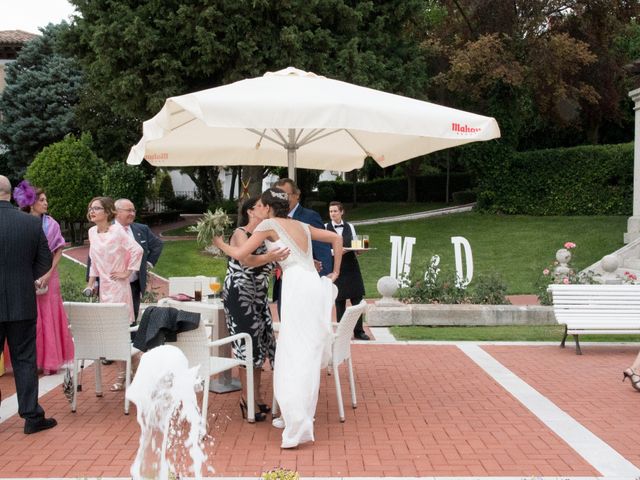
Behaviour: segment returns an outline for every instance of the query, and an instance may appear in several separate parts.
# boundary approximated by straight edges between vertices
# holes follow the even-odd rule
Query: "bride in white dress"
[[[287,258],[279,262],[283,270],[282,283],[280,328],[277,343],[274,370],[274,392],[284,420],[284,430],[282,436],[282,448],[292,448],[302,443],[314,440],[313,424],[318,395],[321,368],[328,362],[331,333],[331,314],[333,303],[333,283],[338,276],[342,257],[342,237],[325,230],[318,229],[288,217],[289,207],[287,194],[279,188],[271,188],[264,192],[254,208],[264,218],[247,241],[241,247],[233,247],[225,243],[221,237],[214,238],[214,244],[226,254],[241,261],[265,241],[269,250],[285,247],[291,252]],[[311,239],[333,244],[334,256],[333,273],[320,278],[313,263]]]

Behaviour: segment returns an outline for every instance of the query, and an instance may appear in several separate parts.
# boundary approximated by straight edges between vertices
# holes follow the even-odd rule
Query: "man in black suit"
[[[34,282],[48,271],[52,264],[52,256],[40,221],[35,217],[20,211],[9,202],[11,195],[11,186],[7,177],[0,175],[0,349],[7,339],[13,368],[17,394],[19,416],[25,420],[24,434],[32,434],[58,425],[54,418],[45,418],[44,411],[38,402],[38,379],[36,359],[36,330],[37,308]]]
[[[146,290],[147,274],[147,268],[153,268],[159,259],[163,248],[163,243],[146,225],[134,222],[136,213],[135,205],[129,200],[122,198],[115,201],[116,213],[115,221],[121,225],[128,233],[143,249],[143,255],[139,272],[134,272],[130,278],[130,284],[132,292],[134,311],[134,318],[138,318],[139,309],[141,298]]]
[[[335,284],[338,288],[338,294],[335,301],[337,321],[340,321],[346,309],[346,301],[349,300],[352,306],[357,305],[362,301],[365,293],[363,279],[355,251],[343,252],[339,278],[336,279]],[[354,226],[343,220],[344,208],[341,202],[335,201],[331,201],[329,207],[329,214],[331,221],[325,225],[326,229],[342,236],[344,246],[350,246],[352,240],[356,235]],[[354,338],[361,340],[370,340],[370,337],[364,332],[362,315],[360,316],[354,328]]]

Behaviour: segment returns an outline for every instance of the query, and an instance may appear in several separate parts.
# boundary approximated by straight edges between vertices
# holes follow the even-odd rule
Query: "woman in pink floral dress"
[[[73,340],[69,331],[66,313],[63,307],[60,286],[60,281],[57,266],[62,256],[62,251],[65,241],[61,234],[61,230],[57,221],[48,215],[48,202],[45,192],[30,185],[28,181],[23,181],[14,190],[14,198],[19,207],[24,211],[41,219],[43,229],[53,256],[52,268],[35,282],[38,313],[36,335],[37,365],[45,374],[55,374],[64,364],[73,360],[74,352]]]
[[[99,279],[99,287],[100,301],[104,303],[125,303],[129,306],[130,323],[135,322],[132,297],[129,279],[132,273],[139,270],[143,253],[142,247],[117,223],[113,223],[116,211],[113,200],[108,197],[96,197],[89,203],[87,219],[96,224],[89,231],[90,250],[89,254],[91,261],[90,273],[88,288],[94,289],[96,280]]]

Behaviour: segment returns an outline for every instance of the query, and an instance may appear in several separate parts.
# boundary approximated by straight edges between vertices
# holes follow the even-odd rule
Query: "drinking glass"
[[[362,238],[362,247],[366,249],[369,248],[369,236],[367,235],[363,235]]]
[[[202,301],[202,282],[200,281],[195,281],[194,284],[194,300],[200,302]]]
[[[216,302],[218,297],[218,293],[219,293],[222,287],[222,285],[219,278],[217,277],[210,277],[209,282],[209,287],[213,293],[214,302]]]

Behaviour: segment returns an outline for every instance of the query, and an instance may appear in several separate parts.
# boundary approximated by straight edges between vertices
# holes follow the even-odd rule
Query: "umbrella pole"
[[[292,180],[296,181],[296,152],[297,148],[295,144],[295,129],[288,129],[288,133],[289,141],[286,146],[287,150],[288,170],[288,175]]]

